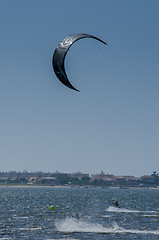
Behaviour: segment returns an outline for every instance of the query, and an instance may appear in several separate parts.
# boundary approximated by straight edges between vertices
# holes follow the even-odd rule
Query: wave
[[[79,240],[81,239],[73,238],[66,238],[68,239],[64,238],[60,239],[62,238],[58,239],[53,238],[55,239],[49,239],[51,238],[45,240]]]
[[[91,223],[81,220],[79,220],[71,218],[67,218],[62,220],[57,220],[56,219],[55,224],[57,231],[61,232],[70,233],[75,232],[86,233],[95,233],[106,234],[110,233],[116,234],[114,233],[123,234],[127,233],[132,234],[152,234],[159,235],[159,230],[152,230],[154,231],[146,230],[131,229],[127,229],[117,226],[119,225],[115,222],[112,223],[112,227],[104,227],[100,224],[96,223]]]
[[[131,209],[122,208],[112,207],[114,206],[110,206],[106,209],[108,212],[112,212],[125,213],[138,213],[143,214],[143,217],[158,217],[159,215],[158,211],[143,211]]]
[[[30,217],[24,216],[18,216],[20,217],[16,216],[12,218],[15,219],[13,218],[18,219],[28,219]]]
[[[156,218],[158,218],[159,216],[159,215],[155,214],[143,214],[143,217]]]
[[[66,238],[68,239],[64,238],[60,239],[62,238],[59,239],[55,238],[57,239],[53,238],[55,239],[44,239],[47,240],[79,240],[81,239],[73,238]]]
[[[43,228],[39,227],[29,227],[27,228],[19,228],[20,231],[27,231],[25,230],[29,231],[40,230]]]
[[[124,208],[120,208],[111,206],[107,208],[107,211],[110,212],[117,212],[130,213],[139,213],[142,211],[136,210],[132,210]]]
[[[102,215],[101,218],[111,218],[111,215]]]
[[[12,238],[3,237],[5,238],[0,238],[2,240],[10,240]]]

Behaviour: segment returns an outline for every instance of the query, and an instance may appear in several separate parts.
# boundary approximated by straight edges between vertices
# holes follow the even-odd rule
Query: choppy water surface
[[[64,240],[64,239],[71,240],[94,240],[98,239],[100,240],[107,239],[111,240],[126,239],[140,239],[152,240],[159,239],[159,189],[98,189],[64,188],[42,187],[40,188],[28,187],[23,188],[19,187],[4,187],[0,189],[0,239],[13,239],[42,240],[51,240],[55,239]],[[115,208],[112,203],[117,199],[121,208]],[[55,211],[50,210],[51,204],[56,207]],[[73,217],[77,212],[79,215],[79,220]]]

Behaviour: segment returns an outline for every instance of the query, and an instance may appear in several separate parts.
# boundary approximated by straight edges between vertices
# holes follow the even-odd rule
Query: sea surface
[[[101,240],[105,239],[112,240],[126,239],[155,240],[159,239],[159,189],[118,189],[92,188],[68,188],[46,187],[0,187],[0,239],[10,240],[11,239],[21,240],[25,239],[30,240],[52,240],[56,239],[61,240]],[[120,208],[117,208],[112,204],[117,200],[119,203]],[[51,212],[50,208],[51,204],[55,206],[55,210]],[[79,215],[79,219],[74,218],[77,212]]]

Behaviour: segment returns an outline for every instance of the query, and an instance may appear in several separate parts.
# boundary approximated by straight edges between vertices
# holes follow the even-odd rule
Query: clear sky
[[[129,175],[140,176],[146,174],[150,174],[154,171],[159,172],[159,13],[159,0],[153,0],[73,0],[0,0],[0,171],[48,171],[98,173],[102,171],[118,175]],[[70,48],[66,58],[66,71],[70,81],[80,92],[74,91],[64,86],[56,77],[52,68],[52,58],[54,50],[60,41],[70,34],[83,32],[95,35],[109,44],[106,46],[92,39],[81,39]]]

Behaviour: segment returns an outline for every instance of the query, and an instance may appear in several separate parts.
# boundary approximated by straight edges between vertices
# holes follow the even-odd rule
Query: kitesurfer
[[[118,201],[117,201],[113,204],[117,207],[119,207]]]
[[[79,216],[77,212],[75,218],[79,220]]]
[[[79,220],[79,216],[77,212],[76,215],[74,215],[70,214],[70,217],[74,218],[78,220]]]

